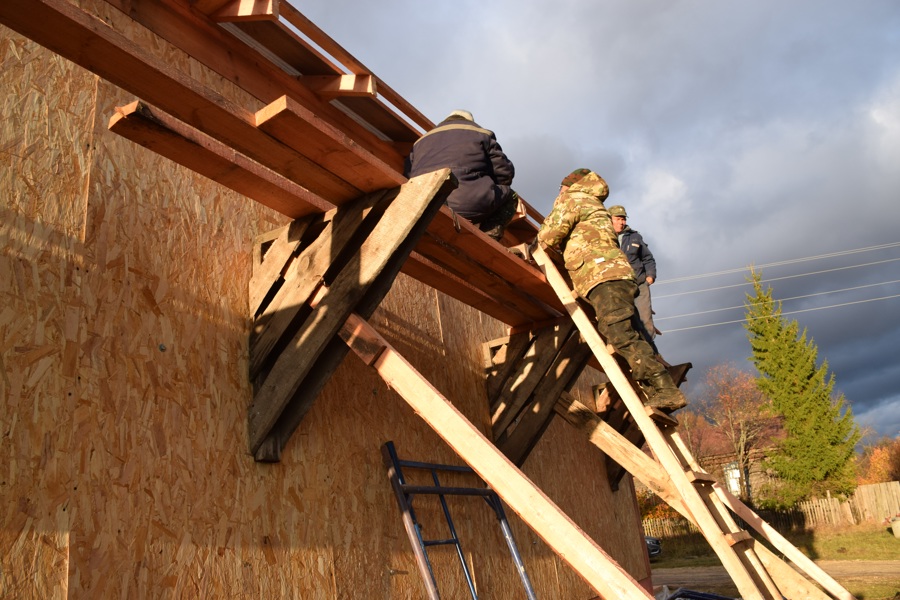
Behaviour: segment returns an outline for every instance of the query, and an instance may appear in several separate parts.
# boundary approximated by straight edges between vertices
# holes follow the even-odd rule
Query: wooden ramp
[[[648,457],[632,442],[603,421],[591,410],[564,393],[555,407],[555,411],[590,437],[591,441],[697,526],[709,543],[732,578],[744,600],[827,599],[853,600],[853,596],[785,540],[741,502],[723,490],[710,475],[699,467],[680,437],[675,419],[655,409],[645,407],[632,381],[628,379],[610,349],[597,332],[594,324],[574,297],[567,282],[544,251],[538,248],[533,257],[544,271],[550,284],[559,296],[576,326],[629,411],[655,458]],[[795,565],[789,565],[767,549],[746,531],[739,528],[732,515],[732,511],[757,530],[762,538],[770,542]],[[797,571],[803,572],[819,585],[821,589]]]

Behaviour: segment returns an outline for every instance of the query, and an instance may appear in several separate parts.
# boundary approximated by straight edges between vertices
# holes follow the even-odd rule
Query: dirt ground
[[[892,584],[897,585],[897,592],[900,593],[900,561],[817,561],[819,566],[843,586],[847,587],[855,581],[860,582]],[[653,580],[655,591],[667,585],[671,593],[680,588],[703,592],[729,584],[731,580],[724,568],[717,566],[712,567],[687,567],[652,570]]]

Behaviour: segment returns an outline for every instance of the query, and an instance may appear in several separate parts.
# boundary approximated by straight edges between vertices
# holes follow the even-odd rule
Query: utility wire
[[[900,283],[900,280],[882,282],[823,292],[785,298],[776,300],[779,302],[783,302],[843,292],[856,290],[883,285],[887,285],[895,283]],[[745,308],[747,305],[741,305],[714,309],[664,317],[654,317],[654,321],[660,321],[664,320],[694,316],[737,309]]]
[[[769,263],[753,266],[759,269],[792,264],[810,261],[871,251],[892,248],[900,246],[900,242],[879,245],[819,255]],[[664,285],[678,282],[711,277],[728,274],[738,273],[746,271],[750,267],[742,267],[716,272],[687,276],[655,282],[655,285]]]
[[[764,283],[809,276],[844,270],[862,267],[871,266],[898,261],[900,258],[889,259],[856,265],[841,267],[813,272],[761,280],[760,283]],[[700,293],[751,285],[752,282],[742,282],[744,283],[688,291],[669,294],[655,295],[653,298],[658,299]],[[654,286],[659,284],[654,282]]]
[[[857,301],[821,307],[810,308],[787,312],[783,312],[780,316],[821,310],[859,304],[896,298],[900,297],[900,293],[896,295],[888,296]],[[662,333],[670,333],[695,329],[746,322],[747,318],[743,319],[694,326],[667,330]],[[768,318],[768,316],[762,317],[755,317],[755,319],[764,318]]]

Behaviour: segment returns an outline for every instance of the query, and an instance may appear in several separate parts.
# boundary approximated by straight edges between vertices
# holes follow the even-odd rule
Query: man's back
[[[411,177],[449,167],[459,182],[459,187],[450,194],[446,203],[456,212],[465,218],[477,223],[498,210],[503,203],[509,200],[511,184],[515,173],[513,164],[503,152],[493,132],[478,125],[467,111],[454,111],[450,116],[416,142],[408,160],[407,176]]]

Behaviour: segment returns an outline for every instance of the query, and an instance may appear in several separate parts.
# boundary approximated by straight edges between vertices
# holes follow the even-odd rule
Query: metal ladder
[[[469,467],[404,460],[399,459],[393,441],[388,441],[382,447],[382,454],[391,484],[396,496],[402,519],[430,600],[439,600],[440,596],[427,549],[434,546],[445,545],[454,545],[472,600],[478,598],[470,571],[446,501],[448,495],[482,497],[495,513],[514,562],[523,584],[528,600],[536,600],[535,594],[498,495],[490,487],[448,487],[440,485],[439,472],[476,473]],[[418,521],[412,505],[416,495],[437,495],[451,536],[443,539],[425,539],[422,534],[422,527]],[[430,471],[434,486],[408,484],[403,473],[404,467]]]

